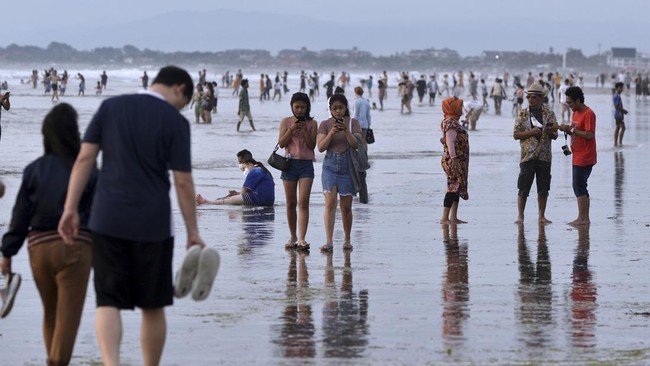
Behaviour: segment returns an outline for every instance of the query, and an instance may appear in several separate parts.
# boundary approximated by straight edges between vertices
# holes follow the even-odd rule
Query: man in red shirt
[[[590,203],[589,194],[587,190],[587,181],[592,170],[593,165],[597,163],[597,156],[595,135],[596,129],[596,118],[595,114],[589,107],[584,104],[584,95],[581,87],[570,87],[565,91],[566,98],[566,102],[573,112],[571,125],[562,125],[559,129],[572,136],[571,143],[571,149],[573,152],[573,189],[577,199],[578,209],[578,218],[568,224],[572,225],[586,225],[590,223],[589,213]]]

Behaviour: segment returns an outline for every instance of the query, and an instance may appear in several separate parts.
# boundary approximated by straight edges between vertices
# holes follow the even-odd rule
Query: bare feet
[[[457,218],[455,219],[442,219],[440,220],[440,224],[464,224],[468,222],[466,221],[461,220]]]
[[[543,224],[548,224],[552,223],[552,221],[545,218],[545,217],[541,217],[538,219],[538,223]]]
[[[198,205],[206,203],[207,200],[200,194],[197,194],[195,200]]]
[[[575,219],[577,220],[572,221],[566,224],[569,224],[567,225],[578,226],[589,225],[591,221],[587,220]]]

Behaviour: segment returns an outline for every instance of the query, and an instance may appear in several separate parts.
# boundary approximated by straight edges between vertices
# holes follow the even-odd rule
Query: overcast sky
[[[192,16],[180,16],[167,26],[177,30],[177,37],[188,41],[181,44],[172,42],[148,45],[146,39],[138,38],[139,32],[131,32],[129,37],[119,34],[118,29],[125,23],[144,24],[157,16],[210,12],[214,14],[227,10],[242,12],[241,21],[227,31],[211,33],[212,42],[205,42],[205,52],[233,48],[225,39],[237,41],[242,28],[264,27],[269,32],[261,31],[258,37],[242,36],[242,48],[262,48],[274,52],[282,48],[296,49],[305,46],[312,49],[357,47],[374,53],[387,55],[414,49],[447,47],[457,50],[464,56],[478,55],[484,50],[511,50],[548,51],[550,47],[560,52],[569,47],[582,49],[587,56],[615,47],[635,47],[642,52],[650,52],[650,44],[647,40],[647,19],[650,15],[650,0],[536,0],[452,1],[424,0],[375,1],[363,0],[288,1],[278,0],[181,0],[102,0],[24,1],[8,0],[3,2],[0,18],[0,47],[11,44],[45,46],[52,41],[67,43],[80,50],[103,46],[119,47],[127,44],[156,49],[172,47],[176,50],[199,50],[191,40],[196,40],[197,34],[187,34],[182,31],[197,20]],[[335,40],[326,29],[317,30],[307,44],[294,44],[292,32],[273,32],[274,26],[291,24],[291,18],[306,25],[311,20],[320,25],[330,23],[351,31],[343,36],[337,33]],[[232,20],[214,16],[208,21],[202,19],[207,33]],[[268,24],[246,22],[246,13],[268,13]],[[307,26],[302,25],[295,32],[303,32]]]

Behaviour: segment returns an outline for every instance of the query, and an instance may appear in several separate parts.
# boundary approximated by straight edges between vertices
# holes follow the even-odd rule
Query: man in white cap
[[[528,101],[528,108],[521,111],[516,118],[513,134],[514,139],[520,141],[521,148],[520,171],[517,183],[518,191],[518,217],[516,223],[523,224],[524,218],[524,212],[528,196],[534,179],[536,180],[538,197],[538,222],[543,224],[552,223],[545,216],[545,212],[551,179],[551,163],[552,157],[551,142],[558,137],[557,129],[558,125],[555,114],[547,105],[543,104],[545,93],[544,87],[537,83],[530,85],[526,94]]]

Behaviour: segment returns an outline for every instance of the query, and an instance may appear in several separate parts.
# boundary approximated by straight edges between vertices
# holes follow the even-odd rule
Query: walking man
[[[244,116],[248,118],[251,128],[254,132],[256,130],[254,126],[253,119],[251,114],[248,94],[248,90],[249,84],[248,79],[243,79],[241,82],[241,90],[239,94],[239,105],[238,110],[239,120],[237,124],[237,131],[239,131],[241,123],[244,119]]]
[[[538,223],[543,224],[552,223],[545,216],[545,212],[551,179],[551,163],[552,157],[551,142],[558,137],[557,128],[558,124],[554,113],[543,101],[546,92],[542,85],[536,83],[530,85],[526,96],[528,100],[529,108],[521,111],[516,118],[513,135],[514,139],[520,141],[521,150],[520,167],[520,172],[517,183],[518,191],[518,217],[516,223],[523,224],[524,220],[524,213],[527,200],[533,181],[536,179],[538,199]]]
[[[194,245],[205,246],[198,232],[195,207],[195,193],[191,167],[189,122],[179,113],[192,99],[193,81],[186,71],[174,66],[167,66],[160,70],[149,90],[136,94],[113,97],[102,103],[86,130],[80,152],[72,170],[65,204],[58,231],[66,243],[72,243],[79,230],[78,204],[100,151],[102,151],[102,168],[99,175],[88,225],[93,234],[93,263],[96,300],[96,332],[104,365],[115,366],[120,364],[120,346],[122,335],[121,311],[138,307],[142,309],[141,342],[144,366],[159,365],[167,332],[165,307],[173,304],[172,265],[174,239],[171,218],[170,185],[168,170],[172,170],[179,205],[187,232],[187,249]]]

